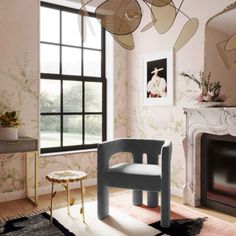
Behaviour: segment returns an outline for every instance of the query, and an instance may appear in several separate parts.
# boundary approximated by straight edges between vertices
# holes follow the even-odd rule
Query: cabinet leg
[[[35,205],[38,206],[38,152],[35,152],[34,155],[35,162],[34,165],[35,163],[34,169],[35,167],[35,182],[34,180],[35,184],[34,182],[35,188]]]
[[[26,153],[24,154],[25,164],[25,191],[27,198],[29,196],[28,189],[29,185],[28,187],[28,153]]]
[[[24,157],[25,161],[25,189],[26,197],[36,206],[38,206],[38,152],[32,152],[34,155],[34,198],[31,198],[29,195],[29,180],[28,182],[29,176],[29,160],[30,156],[28,152],[26,152]]]
[[[83,191],[83,183],[81,179],[80,182],[81,187],[80,185],[81,189],[80,187],[81,192],[81,196],[82,210],[82,216],[84,224],[85,222],[85,211],[84,206]]]
[[[53,199],[54,195],[53,197],[54,193],[54,183],[52,182],[51,192],[51,196],[50,209],[50,221],[52,224],[52,218],[53,220],[52,216],[53,206]]]
[[[67,189],[66,187],[67,191],[67,209],[69,215],[70,213],[70,195],[69,184],[67,181]]]

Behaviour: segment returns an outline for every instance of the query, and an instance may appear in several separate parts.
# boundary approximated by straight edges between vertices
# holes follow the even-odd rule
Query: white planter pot
[[[0,127],[0,140],[17,140],[18,138],[18,128],[6,127]]]

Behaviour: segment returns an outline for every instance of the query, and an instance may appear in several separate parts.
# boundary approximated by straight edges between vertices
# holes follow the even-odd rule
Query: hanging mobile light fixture
[[[142,12],[140,4],[137,0],[106,0],[96,7],[95,12],[96,18],[99,19],[102,26],[106,31],[110,32],[113,37],[123,48],[131,50],[134,49],[134,41],[132,33],[138,28],[142,19]],[[182,11],[181,8],[184,2],[184,0],[181,1],[180,6],[176,9],[175,3],[171,0],[142,0],[145,4],[150,10],[151,16],[151,21],[140,32],[144,32],[153,27],[161,34],[165,33],[171,28],[174,23],[176,18],[179,13],[183,14],[188,20],[183,27],[176,41],[174,46],[174,50],[177,51],[181,49],[193,36],[196,32],[199,26],[199,22],[197,18],[191,18]],[[96,0],[81,0],[82,5],[81,9],[86,15],[86,5]]]

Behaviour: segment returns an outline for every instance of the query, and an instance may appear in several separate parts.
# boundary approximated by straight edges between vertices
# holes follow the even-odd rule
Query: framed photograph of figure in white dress
[[[142,84],[142,88],[143,106],[164,106],[173,105],[174,101],[173,88],[173,74],[174,70],[173,55],[173,49],[168,49],[145,55],[142,58],[142,77],[143,79]]]

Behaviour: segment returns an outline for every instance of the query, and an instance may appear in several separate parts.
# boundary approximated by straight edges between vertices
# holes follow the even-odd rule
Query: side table
[[[57,193],[55,192],[54,191],[54,183],[59,183],[63,185],[67,192],[67,206],[68,214],[70,214],[69,209],[70,205],[73,205],[73,203],[71,203],[69,186],[69,182],[80,182],[81,192],[81,200],[82,206],[80,210],[80,214],[81,213],[83,218],[83,222],[85,222],[84,208],[83,189],[83,180],[87,178],[87,174],[85,172],[72,170],[67,170],[63,171],[57,171],[49,173],[46,177],[46,179],[50,181],[52,185],[51,190],[51,198],[49,210],[50,210],[50,220],[52,224],[53,199]]]
[[[0,140],[0,154],[14,153],[19,152],[25,153],[24,157],[25,161],[25,186],[26,196],[36,207],[38,204],[38,155],[39,157],[38,148],[38,140],[30,137],[19,137],[18,140],[11,140],[7,141],[5,140]],[[34,156],[34,198],[29,197],[29,186],[28,182],[29,174],[29,162],[30,154],[31,152]]]

